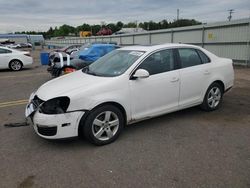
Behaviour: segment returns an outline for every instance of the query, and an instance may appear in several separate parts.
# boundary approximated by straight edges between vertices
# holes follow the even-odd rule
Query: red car
[[[112,30],[106,27],[105,27],[101,28],[101,30],[96,34],[99,36],[108,35],[112,35]]]

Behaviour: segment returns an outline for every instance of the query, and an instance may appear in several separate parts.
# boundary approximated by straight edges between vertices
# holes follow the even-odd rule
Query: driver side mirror
[[[148,71],[144,69],[137,69],[139,70],[135,70],[137,71],[133,74],[132,79],[139,79],[148,78],[150,76]]]

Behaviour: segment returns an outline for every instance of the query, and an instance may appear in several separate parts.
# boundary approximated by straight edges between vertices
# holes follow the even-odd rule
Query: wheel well
[[[127,122],[127,115],[125,110],[123,106],[120,104],[116,102],[106,102],[104,103],[103,103],[99,105],[92,109],[92,110],[100,107],[106,105],[112,105],[116,107],[121,110],[122,113],[124,117],[125,122]]]
[[[10,67],[10,63],[14,61],[19,61],[23,67],[23,62],[21,60],[17,59],[12,59],[9,63],[9,69]]]
[[[219,83],[217,84],[221,85],[223,92],[225,92],[225,87],[224,83],[220,80],[217,80],[212,83]]]
[[[81,119],[79,123],[78,130],[78,135],[81,136],[82,136],[82,132],[80,131],[82,124],[83,126],[83,121],[85,121],[85,120],[91,111],[102,106],[107,105],[112,105],[116,107],[121,110],[122,113],[124,117],[125,124],[127,124],[127,115],[125,110],[123,106],[120,104],[116,102],[106,102],[101,104],[100,104],[92,109],[92,110],[86,112]]]

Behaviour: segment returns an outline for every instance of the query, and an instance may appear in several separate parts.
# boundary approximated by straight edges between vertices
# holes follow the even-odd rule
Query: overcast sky
[[[176,18],[176,10],[180,8],[180,18],[185,18],[194,19],[208,23],[208,22],[223,21],[227,19],[228,14],[227,10],[231,9],[235,9],[235,13],[233,15],[233,19],[248,18],[250,17],[250,0],[0,0],[0,33],[4,33],[18,31],[27,31],[31,30],[40,31],[44,31],[48,30],[50,26],[54,27],[64,24],[68,24],[74,26],[81,25],[82,23],[95,24],[100,24],[101,20],[107,23],[120,21],[127,22],[131,22],[137,20],[140,22],[153,20],[154,21],[159,21],[163,19],[170,21]]]

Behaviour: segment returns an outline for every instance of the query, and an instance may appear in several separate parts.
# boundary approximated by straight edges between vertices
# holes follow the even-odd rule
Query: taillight
[[[26,53],[23,55],[28,56],[30,57],[31,56],[30,53]]]

